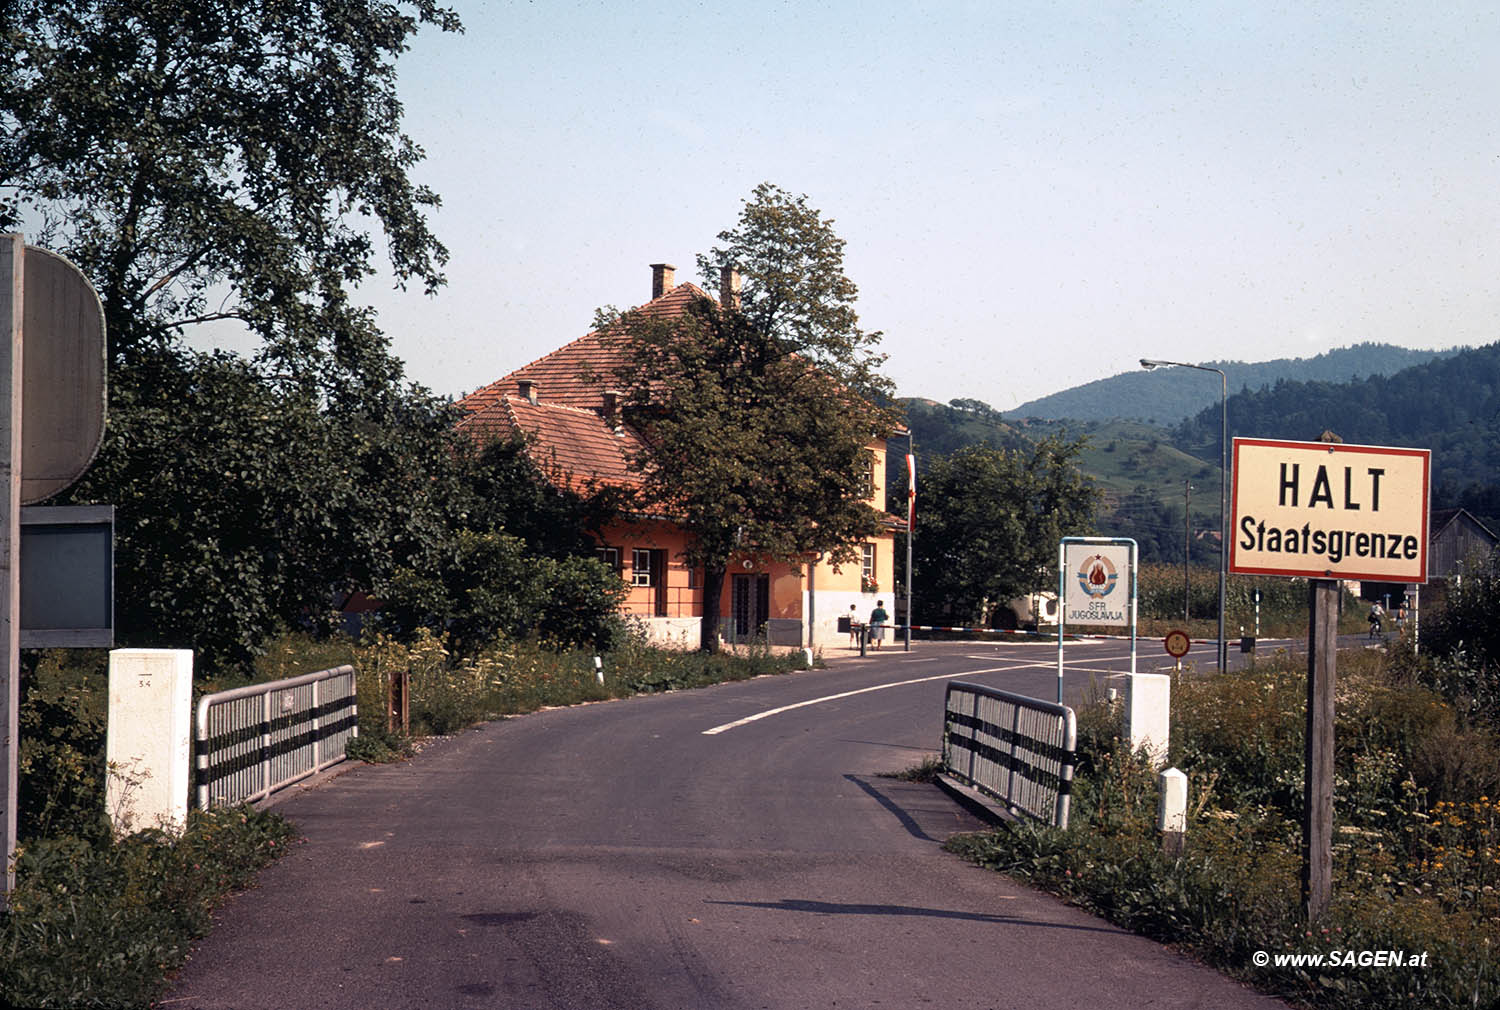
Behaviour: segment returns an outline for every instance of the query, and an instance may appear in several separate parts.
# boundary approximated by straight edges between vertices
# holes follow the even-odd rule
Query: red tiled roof
[[[529,452],[535,462],[555,480],[575,490],[584,490],[591,480],[617,486],[640,484],[639,476],[631,470],[630,461],[642,448],[639,437],[628,426],[612,430],[600,414],[560,404],[532,403],[523,397],[506,395],[461,420],[457,428],[483,443],[506,438],[518,431],[529,436]]]
[[[518,394],[521,379],[535,382],[538,402],[574,407],[599,412],[603,410],[602,393],[616,384],[615,371],[623,364],[622,351],[604,340],[601,332],[593,331],[460,399],[457,406],[472,412],[483,410],[504,396]],[[709,297],[702,289],[691,283],[683,283],[636,310],[651,315],[678,315],[697,299]]]
[[[626,425],[612,431],[603,418],[603,392],[617,385],[615,372],[624,362],[622,349],[605,340],[602,332],[594,331],[461,398],[456,405],[469,412],[457,427],[482,443],[507,438],[517,430],[529,435],[529,454],[546,472],[557,473],[568,486],[580,490],[591,481],[618,486],[640,484],[640,477],[630,469],[629,461],[643,447],[639,436]],[[636,310],[651,315],[677,315],[708,294],[692,283],[683,283]],[[535,404],[520,391],[521,379],[534,382]]]

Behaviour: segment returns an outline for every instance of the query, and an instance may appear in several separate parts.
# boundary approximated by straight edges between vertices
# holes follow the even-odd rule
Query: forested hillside
[[[1500,343],[1461,351],[1388,376],[1374,376],[1350,383],[1280,381],[1265,389],[1232,395],[1228,403],[1230,435],[1311,440],[1330,429],[1348,443],[1431,448],[1433,455],[1433,507],[1463,506],[1483,516],[1500,516]],[[1206,459],[1216,459],[1220,435],[1220,412],[1217,403],[1173,429],[1173,441],[1184,450]]]
[[[1228,406],[1230,435],[1308,440],[1330,429],[1348,442],[1426,448],[1433,450],[1433,507],[1461,506],[1500,526],[1500,344],[1438,354],[1364,345],[1373,366],[1400,360],[1380,353],[1387,350],[1424,356],[1423,363],[1388,375],[1372,375],[1348,382],[1280,380],[1230,395]],[[1172,428],[1125,420],[1009,420],[979,400],[956,400],[947,405],[925,400],[903,401],[921,462],[972,444],[1022,450],[1043,437],[1087,439],[1075,463],[1096,482],[1103,498],[1099,529],[1136,537],[1146,560],[1179,561],[1186,546],[1194,560],[1209,560],[1217,552],[1220,409],[1217,394],[1200,413]],[[1148,412],[1149,394],[1114,395],[1119,418]],[[905,488],[899,450],[891,455],[890,488]],[[1157,374],[1141,372],[1106,381],[1150,379]],[[1173,375],[1173,386],[1196,385]]]
[[[1221,387],[1217,376],[1205,373],[1184,376],[1180,370],[1160,369],[1153,371],[1130,372],[1078,386],[1027,403],[1007,413],[1012,418],[1034,417],[1046,419],[1102,420],[1118,418],[1141,420],[1167,427],[1187,419],[1200,410],[1220,405]],[[1384,344],[1364,343],[1303,359],[1286,358],[1263,362],[1205,362],[1205,366],[1224,370],[1230,393],[1257,389],[1283,381],[1342,383],[1377,376],[1390,376],[1404,369],[1452,355],[1457,351],[1412,350]]]

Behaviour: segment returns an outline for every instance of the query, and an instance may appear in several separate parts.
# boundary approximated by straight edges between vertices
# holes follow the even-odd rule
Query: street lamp
[[[1227,670],[1227,643],[1225,635],[1225,612],[1227,572],[1228,507],[1227,502],[1228,462],[1229,447],[1227,425],[1227,375],[1222,369],[1181,362],[1141,358],[1140,365],[1148,370],[1158,367],[1182,367],[1217,373],[1221,379],[1221,520],[1217,665],[1221,673]]]

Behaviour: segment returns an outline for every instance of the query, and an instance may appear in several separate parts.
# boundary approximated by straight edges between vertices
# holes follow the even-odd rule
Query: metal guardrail
[[[944,771],[1024,815],[1063,828],[1067,828],[1077,739],[1075,712],[1065,706],[966,682],[951,681],[947,687],[943,741]]]
[[[354,667],[345,666],[275,682],[227,690],[200,698],[196,708],[195,733],[197,804],[202,810],[214,805],[253,802],[345,759],[346,742],[357,735],[357,711]]]

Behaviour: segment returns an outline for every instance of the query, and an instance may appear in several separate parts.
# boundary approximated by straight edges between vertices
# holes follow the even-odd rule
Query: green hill
[[[956,400],[946,406],[929,400],[903,400],[921,459],[976,443],[1015,450],[1047,436],[1087,439],[1078,464],[1104,492],[1098,531],[1137,539],[1143,560],[1181,562],[1186,541],[1192,561],[1217,565],[1220,498],[1220,407],[1217,391],[1197,414],[1170,427],[1129,418],[1156,411],[1155,394],[1149,390],[1119,396],[1114,419],[1016,419],[975,400]],[[1500,525],[1500,344],[1443,352],[1420,352],[1423,362],[1391,373],[1338,382],[1283,379],[1232,394],[1227,403],[1230,435],[1309,440],[1330,429],[1350,443],[1428,448],[1433,451],[1432,502],[1434,508],[1464,507],[1494,525]],[[1114,396],[1131,387],[1123,381],[1166,377],[1144,372],[1115,378]],[[891,487],[904,487],[904,470],[893,453]],[[1180,376],[1172,376],[1172,386],[1191,386]]]
[[[1185,544],[1193,562],[1217,566],[1220,516],[1220,467],[1217,461],[1207,461],[1175,447],[1167,429],[1134,420],[1078,421],[1031,421],[1020,424],[1019,431],[1034,439],[1054,435],[1072,439],[1082,436],[1087,439],[1078,461],[1079,468],[1095,480],[1103,495],[1098,527],[1101,534],[1131,537],[1137,541],[1143,560],[1181,562]],[[1190,523],[1184,524],[1184,506],[1190,511]]]
[[[1310,440],[1329,429],[1349,443],[1432,449],[1433,507],[1465,507],[1484,517],[1500,516],[1500,347],[1499,343],[1456,352],[1388,376],[1377,376],[1346,383],[1280,381],[1271,386],[1234,395],[1227,401],[1230,436]],[[1174,428],[1170,441],[1180,449],[1206,459],[1217,458],[1221,421],[1217,403]]]
[[[1171,369],[1143,370],[1098,380],[1034,400],[1006,413],[1011,418],[1098,420],[1128,418],[1171,426],[1211,406],[1218,407],[1222,390],[1217,376],[1205,373],[1185,375]],[[1283,381],[1340,383],[1378,376],[1390,376],[1402,370],[1457,354],[1459,350],[1437,351],[1412,350],[1384,344],[1365,343],[1303,359],[1279,359],[1257,363],[1238,362],[1203,362],[1205,366],[1224,370],[1230,393],[1258,389]]]

